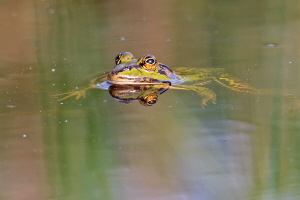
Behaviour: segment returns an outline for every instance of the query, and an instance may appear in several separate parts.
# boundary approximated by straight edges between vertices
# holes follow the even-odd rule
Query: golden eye
[[[151,58],[149,59],[148,60],[147,58],[146,63],[150,64],[154,64],[155,63],[155,59]]]
[[[147,95],[141,97],[139,101],[143,106],[152,106],[157,102],[158,98],[158,97],[157,93],[151,93]]]
[[[144,55],[138,62],[140,66],[144,69],[148,71],[155,71],[157,67],[158,64],[156,58],[152,55]]]

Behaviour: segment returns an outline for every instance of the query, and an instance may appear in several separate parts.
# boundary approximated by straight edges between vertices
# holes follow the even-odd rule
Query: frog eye
[[[146,55],[142,57],[138,62],[140,66],[144,69],[148,71],[155,71],[157,67],[157,63],[158,65],[156,58],[152,55]]]
[[[147,59],[146,62],[149,64],[154,64],[155,63],[155,59],[149,58],[151,59]]]
[[[118,54],[115,59],[115,61],[116,65],[120,65],[118,64],[129,62],[133,60],[134,59],[135,59],[132,53],[128,52],[124,52],[119,54]]]
[[[157,93],[151,93],[147,95],[141,97],[139,101],[143,106],[152,106],[157,102],[158,98],[158,97]]]

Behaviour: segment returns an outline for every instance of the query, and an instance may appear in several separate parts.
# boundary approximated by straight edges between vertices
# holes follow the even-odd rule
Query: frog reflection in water
[[[210,102],[215,104],[216,98],[216,94],[210,89],[203,86],[212,82],[216,82],[222,86],[234,91],[246,94],[262,94],[262,91],[254,88],[227,73],[221,68],[206,68],[192,69],[180,67],[172,69],[166,65],[159,63],[153,55],[145,55],[138,60],[129,52],[124,52],[116,56],[116,65],[111,72],[103,74],[92,79],[89,87],[82,90],[69,92],[63,94],[55,95],[53,96],[67,95],[59,100],[63,100],[72,96],[76,96],[76,100],[85,95],[85,92],[90,89],[97,88],[110,90],[113,88],[125,88],[125,86],[129,86],[127,89],[131,87],[141,87],[144,89],[139,89],[138,95],[135,94],[135,98],[131,98],[132,93],[124,95],[124,93],[117,98],[121,102],[126,103],[139,99],[150,94],[156,94],[156,102],[159,94],[169,89],[176,89],[193,90],[202,97],[201,106],[204,107]],[[123,101],[119,99],[122,95],[127,97]],[[152,92],[145,92],[148,87]],[[117,93],[115,89],[114,94],[115,99]],[[146,104],[140,101],[144,106],[148,104]],[[131,92],[136,90],[127,90]]]
[[[167,91],[170,85],[168,84],[161,85],[149,84],[144,84],[140,85],[136,84],[130,85],[124,84],[126,85],[116,85],[118,84],[109,86],[109,92],[112,97],[122,103],[127,104],[131,103],[131,102],[136,100],[140,103],[145,106],[152,106],[157,102],[159,95]]]

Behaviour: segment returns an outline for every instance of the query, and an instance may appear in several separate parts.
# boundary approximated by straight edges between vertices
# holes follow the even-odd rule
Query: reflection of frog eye
[[[157,93],[152,93],[141,97],[139,101],[142,105],[147,106],[152,106],[157,102],[158,98],[158,97]]]

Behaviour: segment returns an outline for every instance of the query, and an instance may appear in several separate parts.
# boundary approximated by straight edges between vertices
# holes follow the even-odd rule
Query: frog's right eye
[[[128,52],[124,52],[119,54],[118,54],[115,59],[115,60],[116,65],[120,65],[118,64],[129,62],[135,59],[132,53]]]
[[[122,53],[121,53],[117,55],[115,59],[116,66],[117,65],[121,63],[121,58],[122,54],[121,56]]]

